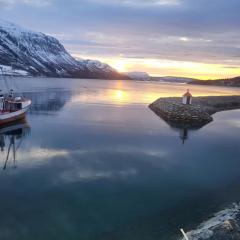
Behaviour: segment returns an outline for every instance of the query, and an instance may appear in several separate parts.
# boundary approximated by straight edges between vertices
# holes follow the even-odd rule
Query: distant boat
[[[31,105],[31,100],[23,97],[21,96],[16,96],[13,89],[10,90],[8,94],[6,93],[4,94],[0,88],[0,126],[6,124],[26,118],[25,117],[25,115]],[[4,73],[2,68],[0,68],[0,70],[2,73],[2,77],[4,78]],[[4,79],[4,81],[7,86],[8,87],[7,79]]]

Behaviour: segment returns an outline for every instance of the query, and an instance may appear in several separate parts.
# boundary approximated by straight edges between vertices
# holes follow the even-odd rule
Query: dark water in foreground
[[[28,124],[15,126],[9,129],[1,129],[0,134],[1,141],[5,140],[0,159],[3,170],[0,171],[0,239],[23,240],[45,240],[49,239],[68,240],[157,240],[178,239],[179,228],[183,227],[186,231],[195,227],[217,210],[240,198],[240,111],[231,111],[216,114],[212,123],[197,131],[190,131],[183,146],[181,137],[181,129],[173,129],[148,109],[147,105],[160,96],[177,96],[185,91],[186,86],[182,85],[95,80],[17,79],[17,83],[22,81],[21,88],[26,90],[33,101],[33,106],[27,118]],[[193,86],[192,91],[194,95],[223,94],[239,94],[240,90],[219,88]],[[15,140],[16,161],[13,160],[13,144]],[[10,144],[9,160],[5,162]]]

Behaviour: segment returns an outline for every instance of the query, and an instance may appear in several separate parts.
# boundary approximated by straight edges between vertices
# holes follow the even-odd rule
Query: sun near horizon
[[[235,77],[240,76],[240,67],[236,66],[221,64],[187,61],[175,61],[163,59],[157,59],[135,58],[113,57],[91,56],[84,56],[84,58],[89,59],[95,59],[103,62],[108,64],[119,72],[121,73],[132,72],[147,72],[150,76],[155,77],[171,76],[191,78],[204,80],[226,79]],[[78,57],[81,55],[75,54],[72,55]]]
[[[120,72],[146,72],[151,76],[173,76],[203,79],[222,79],[240,76],[239,41],[239,33],[238,18],[239,1],[231,0],[231,4],[223,1],[215,3],[211,1],[163,0],[151,0],[147,1],[139,0],[118,1],[114,0],[93,0],[89,1],[73,0],[66,1],[44,0],[17,0],[2,0],[1,19],[16,23],[26,28],[48,34],[58,39],[71,54],[82,59],[95,59],[108,64]]]

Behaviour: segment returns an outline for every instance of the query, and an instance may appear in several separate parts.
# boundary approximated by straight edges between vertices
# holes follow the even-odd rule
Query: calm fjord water
[[[232,202],[240,199],[240,111],[229,111],[216,114],[212,123],[197,131],[189,131],[184,145],[181,138],[182,130],[171,128],[148,108],[148,104],[162,96],[180,96],[186,89],[187,85],[118,81],[57,79],[18,79],[12,80],[33,100],[33,106],[27,117],[27,124],[20,124],[0,131],[2,150],[0,159],[2,166],[0,173],[0,239],[23,240],[45,240],[49,239],[68,240],[156,240],[179,239],[179,227],[188,230],[195,227],[203,220],[207,219],[211,214]],[[239,94],[240,90],[236,88],[226,88],[191,86],[191,91],[195,95]],[[16,162],[13,161],[13,144],[15,140]],[[7,152],[10,146],[10,157],[6,163]]]

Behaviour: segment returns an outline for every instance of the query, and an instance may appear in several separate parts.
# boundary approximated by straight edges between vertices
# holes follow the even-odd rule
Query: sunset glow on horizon
[[[120,57],[112,58],[106,58],[98,56],[84,56],[84,58],[89,59],[95,59],[106,63],[118,71],[122,73],[131,72],[147,72],[151,76],[156,77],[167,76],[171,76],[186,77],[200,79],[205,80],[212,79],[229,78],[234,77],[240,75],[240,68],[235,66],[231,66],[219,64],[208,63],[194,62],[176,61],[156,59],[132,59]],[[73,56],[80,57],[74,53]]]
[[[152,76],[175,76],[202,79],[219,79],[240,76],[240,67],[239,48],[240,31],[239,27],[240,17],[239,13],[240,1],[236,0],[203,0],[199,1],[181,0],[130,0],[126,1],[108,0],[73,0],[65,1],[45,0],[41,1],[37,0],[26,1],[22,0],[3,0],[1,8],[1,19],[12,21],[27,28],[45,33],[58,39],[73,56],[83,59],[95,59],[108,64],[120,72],[146,72]]]

